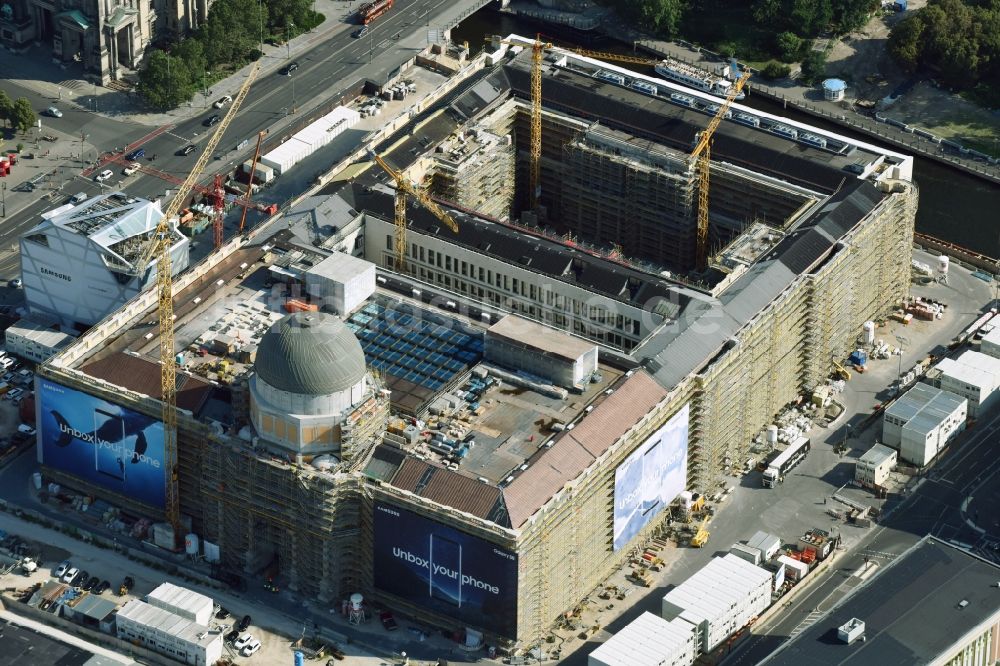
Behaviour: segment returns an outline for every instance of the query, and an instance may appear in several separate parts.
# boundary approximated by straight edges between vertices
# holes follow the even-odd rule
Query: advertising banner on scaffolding
[[[461,622],[511,638],[516,637],[517,605],[517,558],[515,554],[485,540],[454,529],[391,504],[376,502],[374,508],[374,581],[375,587],[417,605],[453,618]]]
[[[615,472],[613,527],[613,549],[618,550],[627,545],[632,538],[662,510],[668,506],[685,487],[689,428],[689,404],[685,406],[626,458]]]
[[[39,431],[39,462],[133,500],[160,508],[165,505],[165,476],[166,470],[162,421],[127,409],[94,396],[45,380],[38,380],[39,417],[37,427]]]

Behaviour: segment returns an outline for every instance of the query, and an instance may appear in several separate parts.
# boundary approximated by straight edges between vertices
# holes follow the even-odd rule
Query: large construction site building
[[[505,59],[450,101],[448,112],[417,119],[384,157],[415,181],[430,180],[467,202],[451,206],[458,234],[421,208],[409,207],[406,269],[394,271],[394,195],[382,173],[370,170],[321,192],[277,232],[234,241],[176,279],[181,512],[228,575],[276,571],[288,588],[335,606],[355,591],[435,624],[486,632],[488,641],[523,647],[538,643],[557,618],[574,607],[658,528],[679,491],[707,489],[746,460],[753,437],[782,407],[829,376],[831,362],[852,350],[865,322],[888,314],[906,296],[917,191],[911,180],[912,158],[737,106],[717,132],[712,165],[712,236],[717,243],[709,270],[691,275],[691,185],[685,152],[718,100],[686,90],[690,105],[670,98],[684,89],[659,81],[656,95],[632,87],[625,71],[557,51],[545,62],[541,212],[518,218],[524,169],[494,193],[506,203],[488,215],[472,210],[478,191],[497,186],[474,165],[465,184],[459,157],[437,148],[482,127],[526,161],[530,53]],[[97,325],[38,371],[39,457],[47,476],[150,516],[162,511],[162,496],[122,492],[154,465],[160,403],[154,293],[144,293]],[[305,290],[318,276],[341,281],[343,294],[367,268],[358,256],[378,267],[376,285],[335,310]],[[92,434],[129,463],[123,469],[73,452]],[[593,76],[601,68],[623,78],[620,85]],[[619,211],[627,200],[633,223]]]

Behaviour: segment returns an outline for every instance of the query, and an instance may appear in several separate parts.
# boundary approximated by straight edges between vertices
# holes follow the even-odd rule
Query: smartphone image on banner
[[[431,569],[429,579],[429,596],[458,607],[462,605],[461,587],[462,571],[462,546],[454,541],[438,535],[430,534],[429,562]]]
[[[647,493],[654,492],[662,480],[658,478],[659,472],[659,456],[662,450],[661,443],[659,442],[652,446],[643,454],[642,462],[642,481],[640,501],[639,506],[641,514],[645,516],[656,509],[661,504],[657,495],[647,496]]]
[[[114,453],[114,449],[100,446],[100,439],[106,439],[110,441],[115,437],[120,445],[124,447],[125,433],[125,424],[120,415],[96,408],[93,415],[94,423],[94,438],[95,468],[98,473],[115,479],[124,483],[125,477],[125,461],[123,455]]]

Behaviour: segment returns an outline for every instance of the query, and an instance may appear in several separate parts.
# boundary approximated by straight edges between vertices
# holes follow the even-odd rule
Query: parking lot
[[[33,543],[41,557],[41,566],[32,574],[27,576],[16,569],[0,577],[0,587],[24,589],[35,583],[44,583],[50,580],[60,564],[66,560],[75,567],[110,583],[110,588],[101,595],[121,605],[134,598],[142,598],[165,580],[189,588],[211,597],[229,613],[229,617],[213,617],[211,630],[226,632],[247,613],[252,617],[246,631],[261,642],[260,652],[249,658],[241,656],[228,644],[223,655],[240,664],[268,664],[291,663],[294,651],[293,641],[311,632],[311,627],[304,626],[298,619],[253,602],[242,595],[211,588],[181,577],[173,576],[115,552],[78,540],[75,536],[20,519],[7,513],[0,513],[0,528],[11,534],[15,534]],[[345,659],[336,663],[372,666],[384,664],[384,660],[353,645],[341,647],[345,654]],[[116,593],[125,575],[135,580],[131,592],[121,596]]]

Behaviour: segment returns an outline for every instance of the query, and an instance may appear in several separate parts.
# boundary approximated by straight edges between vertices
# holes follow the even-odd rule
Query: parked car
[[[35,428],[23,423],[18,426],[18,432],[30,436],[34,436],[36,432]],[[64,563],[68,565],[68,562]]]
[[[233,629],[224,636],[224,640],[227,642],[232,643],[238,638],[240,633],[238,629]]]
[[[221,114],[213,114],[204,121],[203,120],[203,125],[207,127],[211,127],[221,122]]]
[[[382,611],[379,616],[384,628],[388,631],[393,631],[398,629],[398,624],[390,611]]]
[[[123,173],[125,176],[129,176],[135,173],[140,170],[141,166],[138,162],[133,162],[124,167]]]
[[[214,108],[220,109],[226,106],[227,104],[231,103],[233,98],[229,95],[226,95],[219,99],[213,104]]]
[[[233,643],[233,645],[236,650],[241,650],[252,641],[254,640],[252,634],[248,633],[242,633]]]
[[[98,595],[102,594],[110,589],[111,585],[108,580],[103,580],[94,588],[93,593]]]
[[[145,152],[144,148],[138,148],[129,153],[125,157],[125,159],[130,162],[133,162],[145,156]]]
[[[51,117],[58,118],[63,117],[63,113],[58,108],[54,106],[49,106],[46,110],[45,114]]]
[[[53,574],[54,578],[61,580],[63,577],[71,567],[71,562],[67,560],[60,563],[56,568]]]
[[[110,169],[105,169],[96,176],[95,179],[98,182],[103,182],[113,177],[113,173]]]
[[[230,614],[224,607],[220,607],[218,611],[215,615],[215,618],[220,620],[229,618]]]
[[[252,620],[250,615],[244,615],[242,619],[238,623],[236,628],[241,632],[246,630],[250,625]]]
[[[21,288],[23,285],[21,278],[13,278],[8,283],[9,288]]]
[[[261,644],[258,639],[253,639],[242,648],[241,653],[244,657],[249,657],[256,653],[261,648]]]
[[[180,156],[185,156],[189,155],[195,151],[197,147],[192,144],[190,144],[179,150],[177,154]]]
[[[86,583],[81,585],[82,588],[87,591],[93,591],[101,583],[100,579],[96,576],[91,576],[86,582]]]
[[[76,574],[70,579],[69,584],[75,587],[79,586],[89,578],[89,573],[85,570],[78,570]]]
[[[284,67],[279,71],[280,74],[286,76],[291,76],[292,72],[293,72],[299,68],[299,64],[293,61]]]

